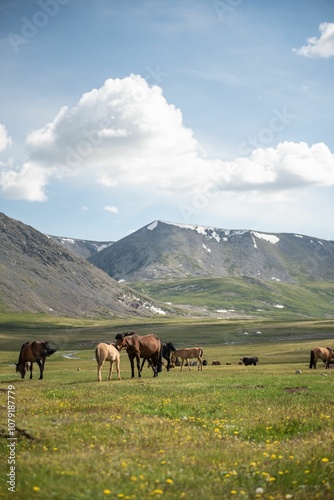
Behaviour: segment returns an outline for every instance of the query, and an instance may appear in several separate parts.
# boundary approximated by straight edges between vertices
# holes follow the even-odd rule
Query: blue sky
[[[263,1],[259,0],[121,0],[1,0],[0,8],[0,211],[49,234],[95,240],[117,240],[156,219],[234,229],[251,229],[268,232],[293,232],[333,240],[334,130],[333,98],[334,62],[334,3],[330,0]]]

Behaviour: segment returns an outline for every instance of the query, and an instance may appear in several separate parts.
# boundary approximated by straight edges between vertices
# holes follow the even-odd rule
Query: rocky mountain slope
[[[144,316],[162,312],[157,304],[128,288],[119,284],[102,271],[76,255],[33,228],[0,213],[0,311],[15,311],[40,312],[62,316],[81,317],[94,317],[101,316],[108,317],[116,315],[123,316],[135,315]]]
[[[108,241],[102,242],[86,240],[71,238],[49,235],[48,236],[52,239],[69,250],[82,257],[87,259],[91,257],[97,253],[113,244],[113,242]]]
[[[255,277],[262,280],[292,283],[308,281],[332,281],[334,277],[334,242],[297,234],[270,234],[248,230],[230,230],[192,225],[155,221],[124,238],[91,257],[89,261],[116,279],[132,282],[137,281],[167,278],[183,278],[189,276],[244,276]]]

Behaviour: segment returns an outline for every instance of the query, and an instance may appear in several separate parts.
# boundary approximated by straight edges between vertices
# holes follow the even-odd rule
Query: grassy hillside
[[[262,316],[280,319],[289,317],[308,318],[334,317],[334,283],[326,282],[308,282],[298,285],[273,281],[269,282],[247,277],[237,278],[228,277],[224,278],[191,278],[175,280],[160,280],[140,282],[130,285],[134,288],[160,301],[180,305],[188,304],[203,310],[219,311],[223,317],[232,317],[236,314],[249,314],[256,316]]]

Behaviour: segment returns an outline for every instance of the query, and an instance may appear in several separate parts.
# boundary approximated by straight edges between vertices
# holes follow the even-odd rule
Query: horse
[[[177,350],[173,352],[171,358],[171,362],[174,363],[179,356],[182,360],[181,365],[181,370],[182,372],[184,361],[187,360],[189,370],[191,370],[190,364],[188,360],[192,358],[196,358],[199,361],[198,370],[202,370],[202,362],[203,348],[199,347],[195,347],[193,348],[185,348]]]
[[[40,370],[40,375],[39,380],[43,379],[43,374],[46,357],[50,356],[56,352],[58,348],[52,348],[48,342],[38,340],[31,342],[25,342],[22,346],[20,351],[18,363],[16,363],[16,372],[20,372],[22,380],[24,379],[27,370],[30,369],[30,379],[32,379],[33,369],[33,364],[35,361],[38,365]]]
[[[176,349],[172,342],[167,342],[169,343],[162,342],[162,356],[167,362],[167,366],[166,368],[168,372],[170,369],[171,362],[170,357],[171,352],[175,351]],[[145,363],[146,359],[143,359],[143,361],[141,367],[141,372],[143,369],[143,367]],[[150,363],[150,360],[148,360],[148,363]]]
[[[322,348],[324,347],[316,347],[311,350],[310,355],[310,363],[309,368],[312,369],[312,368],[316,369],[316,366],[318,359],[322,359],[326,364],[326,369],[328,369],[331,361],[334,357],[334,350],[330,347]]]
[[[162,341],[154,334],[150,334],[142,336],[134,332],[128,332],[126,333],[119,333],[115,336],[116,344],[116,348],[119,350],[126,349],[131,365],[131,378],[134,378],[134,359],[136,359],[138,373],[138,377],[141,377],[140,358],[149,359],[154,373],[154,377],[158,376],[158,373],[162,371]]]
[[[109,345],[105,343],[99,343],[96,347],[95,351],[95,355],[97,363],[97,367],[98,381],[100,382],[102,379],[101,373],[102,367],[105,361],[110,361],[110,365],[109,374],[108,380],[111,380],[113,368],[113,365],[115,362],[118,380],[121,380],[120,371],[120,353],[112,343]]]

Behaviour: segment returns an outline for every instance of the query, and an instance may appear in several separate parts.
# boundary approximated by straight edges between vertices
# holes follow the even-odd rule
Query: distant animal
[[[169,371],[171,366],[171,360],[170,358],[171,352],[175,351],[176,349],[172,342],[167,342],[169,343],[162,342],[162,356],[167,362],[167,368],[166,366],[167,371]],[[145,363],[146,359],[144,359],[141,366],[141,372]],[[149,359],[148,362],[150,363]]]
[[[39,379],[43,379],[44,368],[46,357],[50,356],[56,352],[58,348],[52,348],[48,342],[38,340],[31,342],[25,342],[22,346],[19,355],[19,359],[17,364],[16,362],[16,372],[20,372],[22,380],[23,378],[24,380],[27,370],[30,369],[30,379],[32,379],[33,373],[33,364],[35,361],[38,365],[40,370],[40,375]]]
[[[312,368],[316,369],[316,365],[318,360],[321,359],[326,363],[326,369],[328,369],[330,365],[331,359],[333,359],[334,357],[334,350],[330,347],[314,347],[310,352],[310,361],[309,368],[312,369]]]
[[[181,372],[183,368],[184,361],[187,361],[189,370],[191,370],[189,359],[196,358],[199,362],[198,366],[198,370],[202,370],[202,362],[203,348],[199,347],[196,347],[192,348],[187,348],[179,349],[173,352],[171,358],[171,363],[174,363],[179,356],[181,359]]]
[[[202,362],[203,366],[207,366],[207,360],[203,360],[203,364]]]
[[[256,366],[258,362],[259,361],[257,357],[242,357],[241,359],[240,357],[241,364],[242,362],[245,366],[252,365]]]
[[[221,365],[221,362],[217,360],[213,360],[215,361],[212,361],[212,365]]]
[[[99,383],[102,379],[102,374],[101,376],[102,367],[105,361],[109,361],[110,363],[109,375],[108,380],[111,380],[113,368],[113,364],[115,364],[117,373],[118,380],[121,380],[120,371],[120,353],[112,343],[108,344],[104,343],[99,343],[96,347],[95,351],[95,355],[97,363],[97,373]]]
[[[138,377],[141,377],[141,373],[140,358],[149,359],[153,371],[154,377],[158,376],[158,373],[162,371],[162,343],[158,336],[154,334],[140,335],[134,332],[128,332],[124,333],[119,333],[115,336],[116,344],[116,348],[119,350],[126,349],[131,365],[131,377],[134,378],[134,359],[136,359],[138,373]]]

